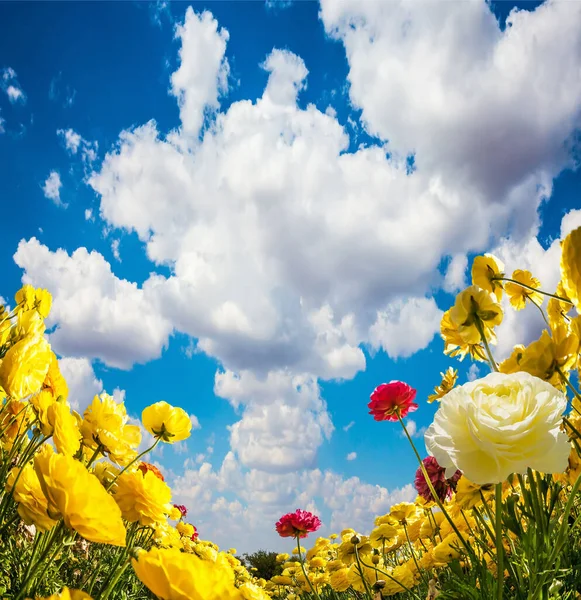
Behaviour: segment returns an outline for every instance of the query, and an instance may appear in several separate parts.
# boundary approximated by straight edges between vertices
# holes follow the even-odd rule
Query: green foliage
[[[251,554],[246,553],[242,557],[238,557],[248,569],[256,569],[256,571],[252,571],[256,577],[268,580],[274,576],[282,574],[282,566],[276,561],[277,553],[275,552],[270,552],[263,550],[259,550]]]

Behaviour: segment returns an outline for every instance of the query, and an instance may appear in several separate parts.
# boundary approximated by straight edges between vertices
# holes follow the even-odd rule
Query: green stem
[[[502,277],[492,277],[491,279],[494,281],[507,281],[515,284],[534,292],[539,293],[546,296],[551,297],[568,304],[573,305],[573,302],[566,298],[553,294],[546,292],[510,278]]]
[[[157,437],[153,445],[149,448],[145,450],[137,456],[115,476],[106,489],[109,491],[119,477],[146,454],[151,451],[153,451],[161,439],[161,438]]]
[[[423,462],[399,413],[400,412],[396,412],[397,417],[412,448],[415,454],[429,489],[434,500],[442,512],[464,547],[471,556],[474,554],[472,549],[465,540],[452,519],[449,515],[443,504],[440,500],[432,484]]]
[[[476,314],[475,319],[475,324],[477,328],[484,346],[490,365],[492,370],[498,372],[498,367],[496,362],[493,356],[485,334],[483,325],[481,320]]]
[[[574,387],[571,383],[569,379],[557,365],[556,369],[557,373],[558,373],[562,380],[571,391],[577,399],[581,401],[581,396]]]
[[[413,590],[407,587],[401,582],[396,579],[388,573],[381,569],[377,566],[366,564],[361,558],[361,564],[368,568],[372,568],[378,571],[399,585],[409,593],[415,598],[422,600]]]
[[[502,541],[502,483],[497,483],[495,491],[495,538],[497,554],[497,600],[502,600],[503,596],[504,578],[504,568],[503,564],[504,554],[504,549]]]
[[[361,579],[365,589],[370,598],[374,597],[373,596],[372,592],[366,579],[364,572],[362,568],[362,563],[360,559],[357,544],[354,544],[355,554],[358,568]]]
[[[408,534],[406,525],[404,520],[403,526],[407,542],[410,548],[411,555],[414,563],[424,583],[428,583],[425,572],[421,569],[417,561],[413,547],[410,539]]]
[[[318,600],[321,600],[319,595],[314,588],[308,576],[305,568],[300,545],[300,534],[297,534],[296,538],[299,560],[303,574],[312,592]]]
[[[541,306],[538,304],[533,300],[529,298],[530,301],[537,307],[541,314],[548,328],[551,330],[551,327],[549,322]]]

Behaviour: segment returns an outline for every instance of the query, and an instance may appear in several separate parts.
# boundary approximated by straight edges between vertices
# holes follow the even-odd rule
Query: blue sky
[[[576,142],[581,116],[581,85],[578,80],[580,8],[576,3],[365,3],[324,1],[320,3],[213,2],[204,4],[70,3],[4,4],[0,24],[0,196],[4,215],[1,296],[9,300],[23,280],[49,289],[55,296],[50,339],[71,385],[71,401],[81,410],[101,389],[117,395],[135,418],[148,403],[163,399],[187,409],[199,424],[188,442],[154,456],[174,486],[176,500],[186,504],[203,536],[246,551],[261,546],[282,548],[271,530],[278,515],[300,506],[320,512],[327,532],[349,525],[363,531],[392,501],[413,498],[414,456],[395,425],[375,422],[366,414],[369,395],[377,384],[397,378],[417,387],[420,409],[413,416],[418,443],[436,408],[424,401],[448,365],[458,367],[462,381],[486,372],[445,358],[437,331],[441,315],[467,280],[469,260],[477,253],[493,251],[504,259],[508,269],[530,268],[549,289],[558,283],[558,236],[580,222]],[[539,330],[538,314],[507,315],[496,352],[503,357],[517,341],[532,341]]]

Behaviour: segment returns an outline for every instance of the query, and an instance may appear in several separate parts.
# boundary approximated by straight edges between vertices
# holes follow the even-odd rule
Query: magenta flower
[[[413,412],[418,409],[418,404],[413,402],[416,395],[416,390],[404,382],[398,381],[392,381],[387,384],[385,383],[378,386],[371,395],[368,407],[370,410],[369,414],[373,415],[376,421],[398,421],[398,416],[403,419],[409,412]]]
[[[456,488],[457,483],[461,476],[461,471],[457,470],[451,478],[446,478],[445,473],[446,469],[439,465],[435,457],[429,456],[422,461],[434,489],[440,501],[443,502],[451,497]],[[427,501],[436,501],[433,497],[423,472],[419,467],[416,472],[414,484],[415,488],[419,495]]]
[[[281,537],[298,537],[302,538],[307,537],[308,533],[318,530],[321,525],[319,517],[307,511],[298,509],[293,513],[289,513],[282,516],[276,524],[276,530]]]

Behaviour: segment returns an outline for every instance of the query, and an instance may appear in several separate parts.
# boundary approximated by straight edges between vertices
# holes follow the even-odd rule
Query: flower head
[[[527,299],[540,307],[544,298],[539,292],[535,292],[516,283],[511,282],[507,282],[505,286],[505,290],[510,299],[511,304],[515,310],[521,310],[525,308]],[[533,276],[528,270],[516,269],[512,275],[512,279],[533,288],[538,289],[541,285],[539,280]]]
[[[153,464],[143,461],[139,463],[137,468],[145,475],[149,471],[153,473],[156,477],[162,481],[166,481],[161,471]]]
[[[444,501],[450,499],[458,481],[461,476],[461,472],[457,470],[452,477],[446,477],[446,469],[440,466],[434,456],[428,456],[422,462],[432,485],[440,501]],[[416,490],[421,497],[427,501],[435,501],[425,477],[422,468],[418,468],[416,472],[414,484]]]
[[[190,435],[192,424],[191,420],[187,413],[181,408],[172,406],[166,402],[160,401],[144,409],[142,413],[142,422],[147,431],[156,437],[161,439],[166,442],[173,443],[187,439]]]
[[[321,525],[320,518],[305,510],[298,509],[293,513],[289,513],[282,516],[276,524],[276,530],[281,537],[298,537],[303,538],[307,537],[308,533],[318,530]]]
[[[566,468],[569,451],[567,434],[561,430],[563,413],[567,404],[566,397],[547,382],[524,372],[510,374],[492,373],[481,379],[455,388],[443,398],[432,424],[425,433],[426,447],[450,476],[459,468],[475,484],[501,483],[512,473],[524,473],[529,468],[545,473],[561,472]]]
[[[502,262],[491,254],[484,254],[486,255],[476,257],[473,262],[471,272],[473,285],[475,285],[490,293],[494,294],[499,303],[502,297],[502,281],[495,279],[504,276],[504,266]]]
[[[178,510],[181,515],[182,518],[185,518],[187,515],[187,509],[185,505],[181,505],[175,504],[172,506]]]
[[[458,377],[458,371],[450,366],[445,373],[440,373],[442,380],[440,384],[434,388],[434,394],[428,396],[428,402],[430,403],[434,401],[440,399],[452,389],[455,385],[457,381]]]
[[[397,421],[398,417],[403,418],[409,413],[417,410],[418,406],[414,401],[416,394],[416,390],[404,382],[398,381],[391,381],[391,383],[378,385],[370,397],[370,402],[367,404],[370,410],[369,414],[373,415],[376,421]]]

